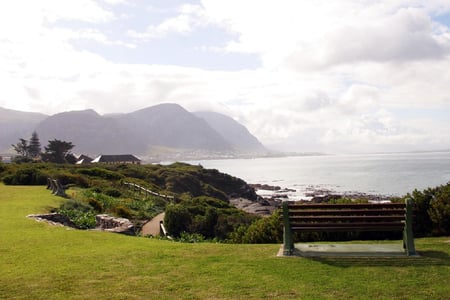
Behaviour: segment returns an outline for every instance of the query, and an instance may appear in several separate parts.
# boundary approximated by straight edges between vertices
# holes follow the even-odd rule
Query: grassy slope
[[[417,239],[416,246],[422,257],[414,259],[390,259],[386,258],[356,259],[347,258],[315,260],[302,258],[275,258],[279,245],[184,244],[91,231],[79,231],[50,225],[25,218],[27,214],[44,212],[47,206],[56,206],[61,200],[42,187],[0,186],[0,299],[10,298],[57,299],[77,298],[116,299],[163,299],[180,298],[199,299],[210,298],[298,298],[327,299],[344,298],[402,298],[407,299],[420,298],[445,299],[450,293],[448,282],[450,275],[450,238]]]

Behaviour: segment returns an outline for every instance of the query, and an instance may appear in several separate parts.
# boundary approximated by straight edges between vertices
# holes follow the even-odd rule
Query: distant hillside
[[[24,112],[2,108],[0,106],[0,152],[7,152],[11,148],[11,144],[15,144],[18,142],[18,138],[21,137],[26,139],[30,138],[33,131],[38,123],[48,117],[44,114],[28,112]]]
[[[118,120],[122,127],[127,129],[142,140],[145,144],[155,146],[163,146],[171,148],[192,149],[200,149],[214,151],[232,151],[231,144],[227,141],[204,121],[177,104],[161,104],[130,113],[113,117],[116,120]]]
[[[43,115],[27,127],[29,134],[10,133],[12,142],[1,146],[8,146],[12,143],[16,143],[20,137],[27,138],[33,130],[37,131],[43,146],[50,140],[57,139],[69,141],[75,145],[74,152],[92,155],[120,153],[130,153],[146,157],[156,157],[164,159],[164,155],[172,155],[181,159],[187,155],[191,158],[196,155],[203,156],[233,155],[261,153],[265,150],[259,141],[249,133],[245,127],[227,116],[212,112],[190,113],[178,104],[160,104],[130,113],[122,114],[113,114],[102,116],[93,110],[73,111],[60,113],[49,117]],[[18,125],[13,121],[8,124],[13,127]]]
[[[211,112],[203,111],[205,112],[195,112],[194,114],[199,117],[203,119],[215,130],[222,135],[222,137],[230,143],[235,150],[242,152],[250,152],[259,153],[267,151],[264,146],[260,143],[258,139],[249,132],[247,128],[233,119],[225,115],[219,113]]]
[[[56,138],[61,140],[70,141],[76,146],[75,151],[92,155],[103,153],[105,154],[114,153],[140,153],[145,146],[130,132],[125,128],[121,127],[117,121],[113,119],[103,117],[92,110],[86,110],[82,111],[73,111],[61,113],[52,116],[41,122],[36,128],[41,140],[42,145],[46,145],[48,141]]]

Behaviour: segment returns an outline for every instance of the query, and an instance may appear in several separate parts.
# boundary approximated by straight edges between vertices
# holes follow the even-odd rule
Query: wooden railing
[[[145,193],[145,194],[150,195],[161,197],[165,199],[174,199],[174,197],[172,196],[161,194],[150,190],[137,184],[128,182],[123,182],[123,184],[134,188],[135,189]]]
[[[47,189],[49,189],[51,190],[53,194],[64,197],[67,197],[66,192],[65,194],[66,187],[61,184],[59,180],[50,178],[47,178]]]

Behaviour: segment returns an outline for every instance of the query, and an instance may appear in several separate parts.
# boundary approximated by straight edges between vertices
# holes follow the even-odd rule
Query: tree
[[[49,141],[49,142],[48,146],[44,147],[46,152],[42,154],[42,159],[47,162],[60,163],[67,163],[66,156],[70,154],[70,150],[75,146],[70,142],[63,141],[55,139],[53,141]]]
[[[20,141],[15,145],[13,144],[12,146],[14,149],[18,154],[19,155],[23,157],[28,157],[29,155],[29,150],[28,141],[27,141],[24,139],[20,138]]]
[[[434,224],[433,233],[435,235],[450,235],[450,184],[447,184],[438,188],[435,196],[428,210],[429,215]]]
[[[28,149],[28,153],[31,158],[35,158],[34,159],[39,157],[41,153],[41,146],[38,135],[36,131],[34,131],[30,139]]]

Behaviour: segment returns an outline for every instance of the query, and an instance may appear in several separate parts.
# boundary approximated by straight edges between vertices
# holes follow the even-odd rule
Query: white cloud
[[[206,20],[204,18],[203,8],[198,5],[192,5],[186,4],[181,6],[178,10],[178,15],[166,19],[160,23],[156,25],[149,25],[144,32],[140,32],[133,30],[128,30],[127,33],[129,36],[139,41],[146,41],[151,39],[160,38],[164,37],[171,34],[176,34],[185,35],[191,32],[197,27],[205,25]]]
[[[179,6],[172,15],[142,32],[128,22],[123,28],[123,34],[129,33],[137,42],[151,40],[152,44],[168,36],[187,35],[210,26],[222,28],[234,36],[221,49],[225,54],[239,52],[251,53],[261,58],[262,66],[255,70],[220,71],[164,65],[114,63],[80,46],[74,48],[74,41],[89,41],[111,46],[140,47],[139,43],[133,44],[110,36],[107,26],[123,14],[107,5],[128,4],[128,10],[136,4],[115,0],[87,1],[16,1],[0,4],[0,80],[2,84],[0,107],[54,113],[66,110],[93,108],[101,113],[127,112],[163,102],[176,102],[191,110],[211,109],[229,114],[243,123],[265,143],[286,150],[309,151],[371,151],[450,147],[449,121],[424,117],[399,117],[398,112],[407,109],[450,110],[450,30],[446,25],[436,23],[433,16],[450,12],[449,1],[350,1],[219,1],[205,0],[198,5]],[[68,21],[81,22],[84,26],[64,27],[60,24]]]

